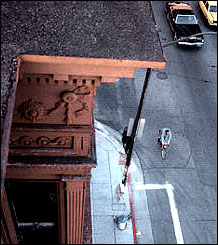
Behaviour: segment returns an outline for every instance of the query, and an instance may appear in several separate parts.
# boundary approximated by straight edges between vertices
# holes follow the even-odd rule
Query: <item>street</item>
[[[153,70],[148,86],[142,113],[142,117],[146,119],[143,136],[135,142],[134,151],[138,156],[144,179],[144,185],[164,185],[168,183],[173,187],[174,199],[178,212],[179,222],[184,242],[190,244],[217,244],[217,238],[217,107],[217,35],[205,35],[205,45],[201,48],[184,48],[174,44],[165,48],[166,66],[165,70]],[[96,93],[94,113],[95,119],[117,131],[121,135],[124,127],[128,125],[129,118],[135,118],[140,98],[146,70],[136,70],[135,79],[119,79],[115,84],[109,83],[101,84]],[[179,241],[176,232],[175,225],[168,199],[169,195],[165,188],[159,189],[147,189],[146,192],[153,239],[155,244],[175,244]],[[162,45],[174,40],[164,12],[165,1],[153,1],[152,5]],[[172,130],[173,137],[170,150],[165,161],[161,160],[161,151],[157,143],[158,129],[168,127]],[[206,25],[198,5],[198,1],[189,1],[200,23],[202,32],[215,31]],[[140,243],[140,236],[137,241]]]

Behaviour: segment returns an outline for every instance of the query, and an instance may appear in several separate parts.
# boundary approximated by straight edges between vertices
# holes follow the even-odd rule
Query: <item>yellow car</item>
[[[209,25],[213,26],[217,26],[217,1],[199,1],[199,5],[204,15],[207,20]]]

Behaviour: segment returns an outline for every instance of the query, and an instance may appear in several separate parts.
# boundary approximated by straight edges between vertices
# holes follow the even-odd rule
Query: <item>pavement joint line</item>
[[[138,190],[152,190],[165,189],[167,192],[168,197],[170,206],[171,214],[173,222],[175,235],[176,236],[177,244],[184,244],[183,235],[182,236],[182,231],[179,219],[178,210],[177,210],[173,192],[174,188],[173,185],[166,182],[166,184],[150,184],[140,185],[136,185],[135,189]]]

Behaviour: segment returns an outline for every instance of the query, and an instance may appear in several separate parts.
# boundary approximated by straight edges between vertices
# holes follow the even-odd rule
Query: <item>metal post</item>
[[[127,158],[126,162],[125,171],[123,177],[122,184],[126,185],[127,178],[128,174],[128,170],[131,163],[131,158],[134,145],[135,140],[138,127],[139,121],[141,116],[141,112],[143,107],[144,102],[145,94],[147,87],[148,83],[151,73],[151,68],[147,68],[146,76],[144,81],[144,85],[143,88],[139,105],[137,112],[136,117],[134,121],[133,127],[131,135],[131,139],[129,147],[127,154]]]

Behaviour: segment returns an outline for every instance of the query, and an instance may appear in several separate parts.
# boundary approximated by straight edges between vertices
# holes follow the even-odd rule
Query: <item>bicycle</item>
[[[161,156],[164,161],[166,158],[166,156],[169,151],[169,147],[170,147],[169,143],[163,142],[161,142],[161,135],[160,137],[161,130],[159,130],[158,141],[159,145],[160,143],[161,149]]]
[[[165,144],[161,144],[161,156],[164,161],[166,158],[166,156],[169,151],[169,145]]]

